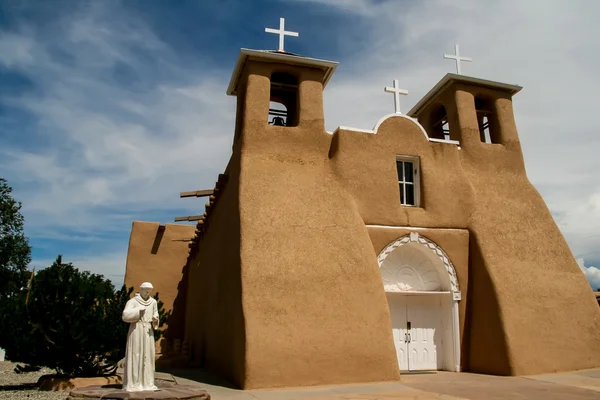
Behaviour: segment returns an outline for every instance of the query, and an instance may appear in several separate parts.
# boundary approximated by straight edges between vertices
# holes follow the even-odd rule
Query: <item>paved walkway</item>
[[[231,388],[227,383],[203,371],[197,370],[187,370],[171,371],[178,384],[200,385],[208,391],[212,400],[332,400],[337,399],[352,400],[399,400],[410,399],[427,400],[431,399],[450,400],[514,400],[529,399],[560,400],[600,400],[600,369],[523,377],[503,377],[465,373],[455,373],[442,371],[427,373],[403,374],[400,382],[295,388],[280,390],[252,390],[244,391]]]

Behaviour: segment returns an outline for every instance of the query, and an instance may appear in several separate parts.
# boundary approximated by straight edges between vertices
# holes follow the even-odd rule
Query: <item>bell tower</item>
[[[285,31],[285,18],[280,18],[280,29],[265,28],[265,32],[279,35],[279,48],[275,51],[242,49],[226,93],[238,97],[234,145],[234,149],[239,138],[249,139],[247,130],[266,129],[266,134],[276,134],[281,127],[325,131],[324,125],[322,92],[339,63],[303,57],[284,50],[285,36],[299,37],[298,32]],[[273,125],[273,131],[264,125]]]
[[[372,243],[360,215],[343,189],[333,178],[328,156],[332,138],[324,126],[323,91],[337,66],[337,62],[309,58],[283,51],[263,51],[242,49],[226,93],[237,97],[236,125],[231,159],[226,170],[227,186],[214,210],[212,232],[203,239],[207,249],[196,270],[198,282],[216,282],[207,286],[205,299],[198,299],[198,304],[211,304],[205,307],[207,322],[188,329],[194,359],[205,360],[205,365],[245,389],[362,382],[394,381],[400,379],[386,299]],[[350,276],[360,278],[346,284]],[[358,240],[347,241],[349,234]],[[216,234],[222,228],[222,237]]]
[[[417,119],[424,127],[430,137],[437,139],[449,139],[458,141],[465,148],[480,149],[492,144],[505,145],[518,144],[518,136],[512,108],[512,96],[522,90],[520,86],[491,81],[462,75],[449,73],[428,93],[415,105],[408,115]]]
[[[293,131],[307,130],[325,133],[322,92],[339,63],[305,57],[286,52],[242,49],[226,93],[237,97],[237,108],[234,147],[240,139],[251,140],[259,136],[265,139],[264,135],[277,135],[286,131],[288,135]]]

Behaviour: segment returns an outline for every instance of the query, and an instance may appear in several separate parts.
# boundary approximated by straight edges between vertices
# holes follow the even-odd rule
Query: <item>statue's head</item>
[[[145,282],[141,284],[140,289],[140,296],[145,300],[147,300],[148,299],[153,288],[153,285],[149,282]]]

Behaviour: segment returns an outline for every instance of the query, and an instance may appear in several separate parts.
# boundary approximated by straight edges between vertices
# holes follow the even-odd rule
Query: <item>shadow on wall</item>
[[[155,255],[157,254],[164,235],[165,229],[166,229],[165,225],[159,225],[153,244],[151,251],[151,254]]]
[[[462,369],[469,372],[496,375],[511,375],[513,369],[510,363],[506,341],[506,336],[500,316],[500,311],[496,291],[486,267],[479,245],[477,235],[472,231],[469,249],[470,262],[467,295],[467,301],[463,342],[461,348],[463,363]]]
[[[242,307],[241,262],[241,249],[239,175],[229,172],[227,184],[216,201],[215,206],[207,220],[208,224],[200,245],[201,250],[192,263],[194,270],[189,285],[195,287],[188,298],[187,322],[194,325],[191,330],[186,327],[187,332],[191,333],[190,343],[194,348],[192,352],[197,363],[222,377],[239,388],[245,388],[248,380],[246,368],[246,338],[245,315]],[[234,152],[227,171],[239,171],[240,155],[239,150]],[[192,318],[191,307],[198,308],[193,310],[197,318]]]
[[[177,294],[172,307],[171,314],[167,322],[168,328],[165,335],[168,340],[161,343],[163,353],[170,351],[167,349],[168,343],[173,343],[173,341],[177,339],[184,340],[185,330],[186,303],[188,282],[189,266],[187,262],[182,268],[182,278],[177,287]]]
[[[171,363],[168,358],[157,369],[201,382],[227,387],[243,388],[247,383],[246,368],[246,334],[244,313],[242,307],[241,270],[241,244],[239,190],[240,151],[234,147],[234,152],[226,171],[227,177],[226,184],[217,184],[203,223],[196,226],[196,234],[191,243],[189,260],[182,268],[182,278],[178,284],[167,335],[170,347],[178,338],[181,342],[181,357],[179,362],[175,353]]]
[[[187,263],[179,267],[180,274],[181,278],[177,285],[177,293],[170,309],[166,306],[167,315],[166,324],[166,328],[164,328],[164,339],[159,340],[160,352],[163,356],[171,356],[179,354],[172,353],[178,346],[176,353],[181,352],[181,344],[184,338],[185,320],[185,304],[187,293],[187,270],[188,272]],[[156,230],[150,251],[152,255],[163,257],[167,254],[173,251],[170,241],[173,234],[172,229],[169,234],[166,232],[167,228],[165,225],[159,225]],[[179,343],[177,347],[173,345],[177,339]],[[173,265],[173,273],[178,267]],[[164,254],[159,256],[159,251]],[[169,264],[168,269],[172,268]]]

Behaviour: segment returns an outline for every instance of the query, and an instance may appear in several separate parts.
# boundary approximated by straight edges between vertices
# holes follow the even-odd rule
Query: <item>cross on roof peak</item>
[[[285,19],[281,17],[280,20],[280,26],[278,30],[277,29],[269,28],[265,28],[265,32],[270,33],[278,34],[279,36],[279,47],[278,51],[281,52],[285,52],[284,47],[284,36],[288,36],[299,37],[299,32],[285,31]]]
[[[394,95],[394,99],[395,113],[397,114],[401,114],[400,107],[400,94],[404,95],[408,95],[408,91],[403,89],[400,89],[398,85],[398,80],[394,80],[393,83],[393,87],[385,87],[384,90],[386,92],[395,94]]]
[[[460,63],[461,61],[472,62],[472,59],[468,57],[460,57],[459,49],[459,45],[455,43],[455,55],[452,55],[444,54],[444,58],[449,59],[454,59],[456,63],[457,74],[461,75],[461,68]]]

